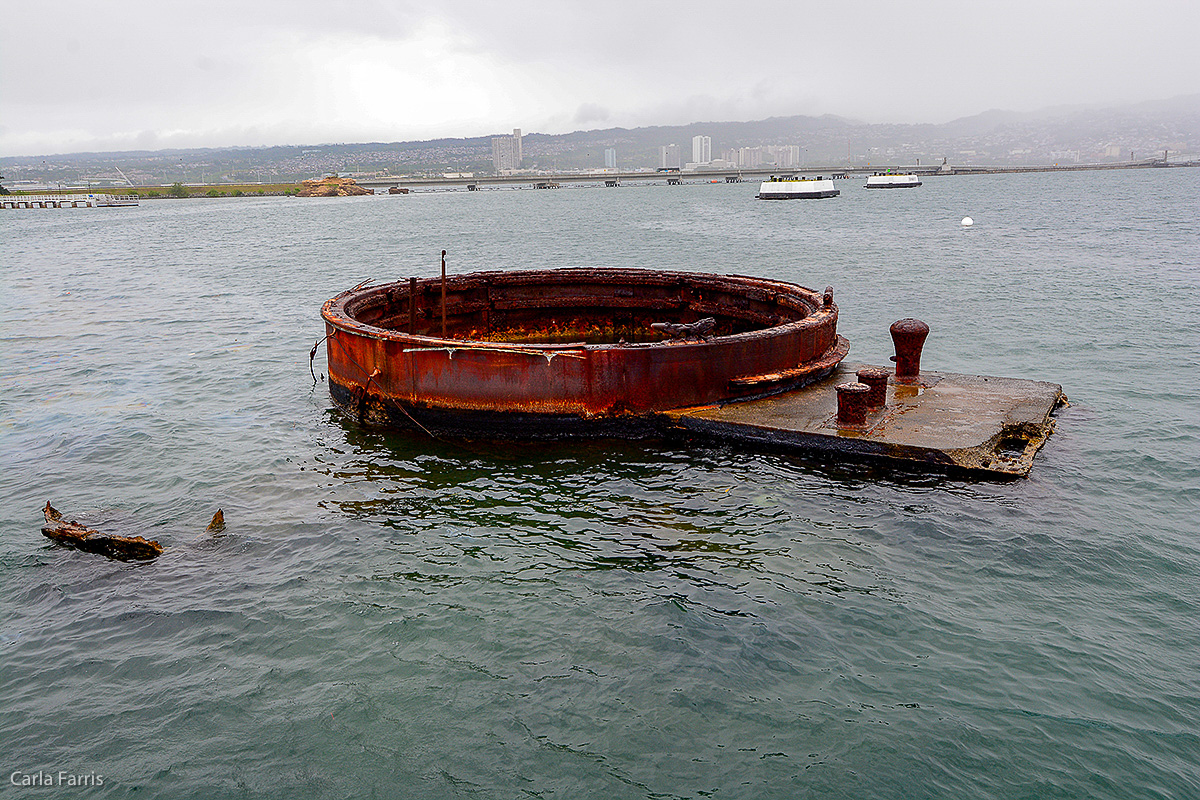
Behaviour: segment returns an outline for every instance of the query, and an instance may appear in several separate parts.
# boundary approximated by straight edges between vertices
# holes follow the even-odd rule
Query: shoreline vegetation
[[[117,187],[112,193],[134,194],[144,199],[183,199],[193,197],[227,197],[296,196],[303,188],[301,183],[249,184],[215,184],[185,185],[177,183],[167,187]]]
[[[85,194],[132,195],[144,199],[181,199],[201,197],[216,198],[277,196],[340,196],[336,192],[321,194],[304,194],[305,190],[319,184],[355,182],[335,176],[298,182],[260,183],[185,184],[145,186],[71,187],[58,190],[25,190],[9,189],[3,193],[8,195]],[[844,167],[805,168],[800,170],[781,170],[785,172],[826,172],[842,178],[857,177],[879,171],[898,174],[913,172],[929,177],[995,174],[1200,167],[1200,161],[1168,163],[1158,159],[1147,161],[1095,164],[1002,167],[986,166],[960,166],[936,168],[899,165],[848,169]],[[458,187],[466,183],[489,183],[501,176],[480,176],[472,180],[435,177],[396,176],[391,181],[386,178],[373,178],[370,183],[431,187]],[[503,176],[503,182],[510,184],[537,184],[560,179],[604,180],[605,174],[598,173],[583,175],[519,175]],[[677,177],[706,181],[733,171],[674,173]],[[666,178],[666,173],[637,173],[638,179]],[[372,194],[372,188],[355,186],[359,191],[347,194]]]

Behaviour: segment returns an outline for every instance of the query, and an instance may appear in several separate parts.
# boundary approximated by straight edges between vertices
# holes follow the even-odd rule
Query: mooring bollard
[[[860,383],[867,385],[870,389],[866,403],[869,408],[880,408],[886,405],[886,394],[888,381],[890,374],[888,370],[879,368],[865,367],[857,371],[857,376]]]
[[[839,426],[846,427],[863,426],[866,420],[867,408],[867,398],[871,390],[871,386],[861,383],[847,383],[836,386],[838,406],[837,421]]]
[[[890,328],[896,353],[891,360],[896,362],[895,378],[898,383],[912,384],[918,382],[920,371],[920,361],[923,345],[930,329],[926,323],[916,319],[906,318],[893,323]]]

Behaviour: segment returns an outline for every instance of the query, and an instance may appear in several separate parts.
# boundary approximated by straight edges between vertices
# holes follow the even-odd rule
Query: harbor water
[[[439,192],[338,199],[251,198],[143,201],[138,208],[0,211],[0,727],[4,796],[338,798],[1200,798],[1200,170],[1153,170],[929,178],[916,190],[864,191],[861,178],[839,181],[839,198],[761,203],[755,183]],[[924,369],[1058,382],[1070,400],[1027,480],[985,481],[683,441],[499,445],[361,430],[333,408],[322,372],[320,305],[358,283],[437,275],[442,248],[451,272],[573,266],[645,267],[772,277],[835,293],[852,363],[888,363],[891,322],[913,316],[930,324]],[[166,551],[153,562],[123,563],[54,546],[39,533],[47,499],[66,516],[107,532],[156,538]],[[225,531],[204,529],[221,507]]]

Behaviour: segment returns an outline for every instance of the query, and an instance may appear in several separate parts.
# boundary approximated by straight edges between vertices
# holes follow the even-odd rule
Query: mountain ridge
[[[803,163],[837,165],[932,163],[938,161],[981,164],[1085,162],[1161,155],[1163,150],[1194,155],[1200,151],[1200,93],[1119,105],[1063,105],[1023,112],[994,109],[940,123],[870,123],[834,114],[778,116],[749,121],[700,121],[679,125],[598,128],[555,134],[533,132],[523,135],[526,168],[562,170],[603,167],[605,149],[616,149],[620,170],[659,167],[659,148],[676,143],[685,161],[689,160],[692,135],[710,136],[713,156],[738,148],[787,145],[801,147]],[[101,180],[115,176],[117,168],[144,184],[179,181],[298,180],[327,172],[433,173],[440,171],[491,172],[491,135],[382,142],[302,144],[73,153],[26,157],[0,157],[0,168],[9,180]]]

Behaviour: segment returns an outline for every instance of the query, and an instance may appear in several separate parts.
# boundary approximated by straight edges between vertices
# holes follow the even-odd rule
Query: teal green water
[[[934,178],[917,190],[868,192],[847,180],[834,200],[760,203],[753,184],[437,193],[338,200],[258,199],[147,202],[137,208],[0,213],[4,315],[0,322],[0,783],[6,796],[422,798],[1197,798],[1200,787],[1200,171],[1176,170]],[[624,443],[499,446],[360,431],[333,411],[324,382],[312,385],[307,352],[322,334],[320,303],[360,281],[435,275],[443,247],[452,271],[590,265],[736,272],[835,288],[852,361],[881,362],[890,354],[889,323],[913,315],[931,324],[925,368],[1060,382],[1072,403],[1025,481],[978,482],[723,447]],[[168,548],[156,562],[126,565],[52,546],[39,532],[44,502],[91,526],[154,537]],[[33,774],[100,777],[84,787],[13,786]],[[218,506],[229,524],[219,537],[203,530]]]

